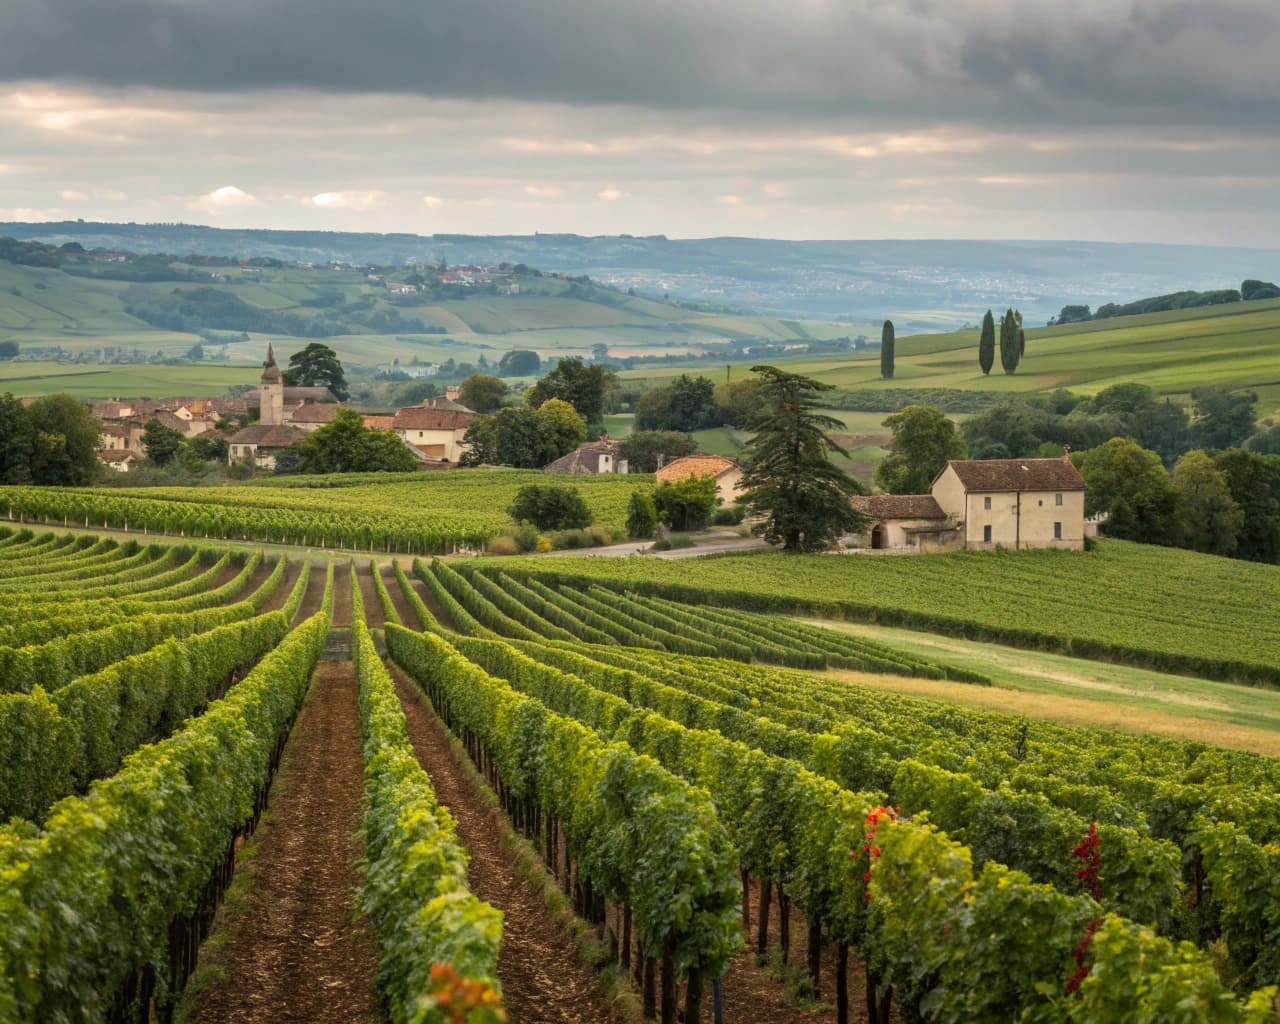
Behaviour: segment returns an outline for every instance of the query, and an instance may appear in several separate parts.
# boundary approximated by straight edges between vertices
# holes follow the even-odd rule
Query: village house
[[[99,460],[108,468],[118,472],[126,473],[135,466],[140,456],[134,452],[121,450],[102,449],[98,453]]]
[[[871,519],[865,540],[870,548],[918,550],[946,547],[961,547],[980,550],[1001,547],[1016,550],[1043,548],[1083,549],[1086,530],[1084,512],[1085,482],[1073,463],[1065,457],[1047,459],[951,460],[934,480],[929,495],[883,495],[854,499],[854,505]]]
[[[742,471],[735,461],[719,455],[692,455],[678,458],[660,467],[656,474],[657,483],[674,483],[696,476],[710,476],[715,480],[718,497],[723,504],[730,505],[738,500]]]
[[[392,422],[392,429],[410,448],[421,462],[430,465],[456,465],[466,450],[464,439],[467,430],[478,416],[474,411],[457,402],[458,389],[452,386],[447,389],[445,399],[427,399],[422,405],[397,409]]]
[[[619,443],[603,435],[598,441],[588,442],[544,467],[544,472],[567,475],[593,475],[611,473],[625,474],[629,472],[627,459],[619,459]]]

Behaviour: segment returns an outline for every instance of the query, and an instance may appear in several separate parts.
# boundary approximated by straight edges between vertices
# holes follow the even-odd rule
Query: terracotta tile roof
[[[717,477],[729,471],[737,468],[737,463],[725,457],[716,455],[692,455],[676,459],[657,471],[656,478],[660,481],[677,481],[696,476],[706,476]]]
[[[290,423],[329,423],[333,421],[342,406],[336,403],[307,403],[295,410],[289,417]]]
[[[363,420],[364,426],[369,429],[384,430],[393,430],[394,417],[391,415],[364,415]]]
[[[123,423],[104,423],[101,428],[101,433],[106,436],[111,436],[125,438],[129,437],[129,430],[127,425]]]
[[[398,409],[394,416],[393,425],[394,430],[465,430],[476,419],[476,413],[447,409],[439,409],[421,406]]]
[[[876,520],[923,519],[945,520],[947,516],[932,495],[890,495],[856,496],[851,500],[855,509]]]
[[[91,412],[94,417],[100,420],[111,420],[124,418],[127,414],[132,412],[133,404],[129,402],[108,401],[96,403],[92,406]]]
[[[138,457],[136,453],[130,451],[120,450],[104,450],[98,452],[98,456],[101,461],[105,463],[117,463],[135,459]]]
[[[144,424],[154,419],[161,423],[165,427],[185,433],[186,427],[186,422],[167,410],[158,410],[144,417]]]
[[[239,431],[229,439],[229,443],[243,445],[255,445],[259,447],[272,448],[291,447],[306,439],[308,435],[303,431],[287,425],[266,425],[258,423],[250,425]]]
[[[600,457],[604,455],[617,456],[617,446],[615,442],[607,441],[586,442],[578,448],[544,467],[544,472],[569,475],[595,475],[599,473]]]
[[[979,460],[956,460],[948,462],[967,491],[1009,492],[1014,491],[1070,491],[1086,489],[1085,481],[1073,464],[1065,458],[1041,459]]]

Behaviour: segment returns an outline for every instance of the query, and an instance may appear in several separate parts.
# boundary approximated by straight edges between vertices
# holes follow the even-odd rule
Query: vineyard
[[[821,672],[843,667],[984,685],[984,677],[875,642],[771,616],[564,577],[444,564],[303,563],[20,530],[0,534],[0,585],[12,598],[0,615],[0,788],[11,823],[0,830],[0,1021],[168,1020],[180,1000],[190,1021],[253,1019],[241,1011],[286,997],[305,1019],[452,1022],[620,1021],[632,986],[636,1011],[659,1021],[1210,1021],[1275,1022],[1280,1014],[1280,764],[1265,757],[1176,740],[1071,728],[860,688]],[[255,846],[253,908],[221,953],[198,953],[247,840]],[[612,996],[561,940],[548,906],[557,887],[592,941],[590,963],[611,964]],[[795,1005],[755,957],[800,980],[817,1010]],[[531,896],[517,849],[537,850],[547,897]],[[204,956],[225,956],[224,981],[186,985]]]
[[[962,552],[918,558],[841,558],[771,554],[700,559],[695,583],[680,563],[651,559],[540,559],[535,567],[539,578],[583,590],[596,585],[666,599],[752,611],[850,619],[1131,664],[1161,671],[1272,686],[1280,685],[1280,571],[1276,567],[1217,558],[1184,551],[1111,540],[1099,542],[1095,551]],[[525,576],[533,570],[494,559],[481,567]]]
[[[463,474],[439,473],[412,475],[363,474],[296,478],[245,486],[150,488],[68,488],[0,487],[0,514],[13,521],[113,529],[203,539],[209,538],[415,554],[439,554],[460,547],[478,548],[513,524],[507,511],[521,485],[546,481],[540,471],[478,470]],[[624,533],[627,503],[633,490],[651,481],[650,477],[604,475],[575,479],[596,523],[619,535]]]

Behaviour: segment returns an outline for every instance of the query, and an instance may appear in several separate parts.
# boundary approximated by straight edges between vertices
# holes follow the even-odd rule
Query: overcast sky
[[[0,3],[0,219],[181,220],[219,225],[420,232],[744,235],[798,238],[1050,238],[1277,245],[1280,225],[1280,3],[1274,0],[723,0],[5,0]]]

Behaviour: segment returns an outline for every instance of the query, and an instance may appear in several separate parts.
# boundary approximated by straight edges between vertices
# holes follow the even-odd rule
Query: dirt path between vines
[[[272,596],[263,607],[263,613],[281,610],[289,598],[302,570],[303,561],[291,560],[286,565],[284,575]]]
[[[382,567],[382,579],[395,609],[400,618],[400,624],[415,631],[422,628],[417,615],[405,594],[391,566]]]
[[[573,945],[551,920],[541,896],[531,892],[518,870],[514,854],[504,845],[500,811],[484,803],[470,778],[455,761],[447,733],[427,705],[418,688],[394,666],[389,666],[405,711],[409,734],[419,761],[428,774],[438,798],[456,818],[458,833],[470,855],[469,879],[473,893],[504,912],[503,935],[498,971],[510,1020],[522,1024],[608,1024],[622,1019],[610,1008],[591,970],[581,963]]]
[[[313,561],[307,587],[294,622],[299,623],[306,621],[320,609],[323,599],[327,575],[328,561]]]
[[[352,621],[352,591],[351,586],[350,563],[346,561],[340,561],[335,567],[333,611],[331,618],[331,628],[341,629],[350,628]]]
[[[316,1024],[374,1024],[383,1020],[373,987],[378,957],[375,938],[358,933],[352,910],[358,875],[355,864],[362,851],[357,832],[361,816],[362,770],[354,666],[349,662],[320,662],[313,677],[312,691],[294,727],[293,749],[280,778],[280,797],[271,801],[269,822],[257,845],[254,886],[246,893],[246,908],[236,919],[236,934],[224,957],[225,977],[205,991],[189,1019],[196,1024],[247,1024],[259,1022]]]
[[[375,588],[370,564],[366,561],[357,565],[356,574],[358,584],[360,588],[365,614],[366,625],[370,630],[383,628],[385,624],[385,616]]]

